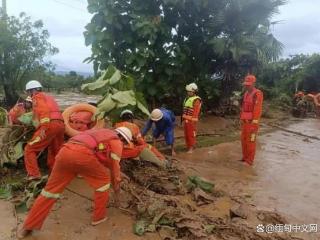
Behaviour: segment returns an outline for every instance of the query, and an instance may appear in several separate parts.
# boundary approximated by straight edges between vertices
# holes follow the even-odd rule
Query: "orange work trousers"
[[[97,221],[103,219],[106,215],[106,206],[109,199],[110,175],[108,169],[100,162],[92,151],[86,147],[78,144],[67,143],[62,148],[56,157],[56,162],[53,168],[52,172],[44,189],[36,200],[24,223],[24,229],[31,230],[40,230],[52,207],[66,186],[79,174],[88,182],[91,187],[95,189],[94,200],[93,221]]]
[[[47,164],[51,172],[54,165],[56,155],[60,149],[64,141],[64,134],[65,128],[63,122],[59,120],[52,120],[45,129],[42,127],[38,128],[35,132],[31,140],[27,144],[24,150],[24,159],[26,169],[29,177],[30,176],[38,177],[42,175],[39,170],[37,159],[37,155],[42,151],[48,148]]]
[[[131,158],[135,158],[139,157],[140,153],[146,148],[150,148],[150,149],[156,156],[157,157],[161,160],[165,160],[165,159],[164,155],[159,152],[155,147],[149,144],[145,144],[141,145],[135,145],[134,147],[130,148],[123,148],[122,154],[122,158],[126,159]]]
[[[194,147],[194,146],[196,143],[196,122],[188,120],[185,120],[184,122],[184,126],[185,140],[187,148],[189,148]]]
[[[249,123],[243,122],[241,128],[241,140],[242,148],[243,160],[250,165],[252,165],[254,161],[256,149],[256,140],[258,129],[258,125],[256,124]]]

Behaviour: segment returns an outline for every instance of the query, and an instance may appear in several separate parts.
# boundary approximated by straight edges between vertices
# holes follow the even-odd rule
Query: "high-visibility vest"
[[[184,102],[183,109],[183,115],[192,116],[193,116],[194,110],[193,105],[195,100],[199,99],[201,102],[201,98],[198,96],[191,96],[193,97],[186,98]]]
[[[112,130],[108,129],[91,129],[93,130],[88,130],[80,133],[69,140],[70,142],[77,143],[77,142],[87,147],[92,150],[96,155],[100,161],[104,161],[108,160],[111,153],[111,149],[109,143],[110,140],[114,140],[119,139],[119,138],[116,132]]]
[[[242,105],[242,109],[240,119],[243,120],[252,120],[253,118],[253,113],[255,101],[257,91],[258,91],[255,87],[251,93],[250,93],[247,91],[244,96]]]

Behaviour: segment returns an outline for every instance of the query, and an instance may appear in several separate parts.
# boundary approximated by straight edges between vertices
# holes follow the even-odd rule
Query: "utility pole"
[[[3,17],[6,18],[7,14],[7,7],[6,0],[2,0],[2,5]]]

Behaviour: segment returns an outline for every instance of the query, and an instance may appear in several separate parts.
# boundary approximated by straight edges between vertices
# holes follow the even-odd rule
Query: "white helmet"
[[[152,119],[150,120],[157,121],[158,121],[162,119],[163,115],[162,111],[159,109],[154,109],[151,113],[150,118]]]
[[[186,91],[193,92],[198,91],[198,87],[195,83],[191,83],[191,84],[186,85]]]
[[[123,116],[123,115],[128,114],[133,116],[134,115],[132,111],[128,109],[126,109],[122,111],[120,115],[120,118],[124,117]]]
[[[29,90],[33,89],[42,88],[42,86],[40,82],[36,80],[33,80],[29,81],[26,85],[26,91]]]
[[[125,127],[119,127],[114,130],[118,133],[129,143],[132,141],[132,134],[130,130],[131,129],[129,129]]]

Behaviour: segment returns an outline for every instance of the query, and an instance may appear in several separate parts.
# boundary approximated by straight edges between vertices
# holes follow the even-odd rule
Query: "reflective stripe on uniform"
[[[49,123],[50,122],[50,118],[42,118],[41,120],[40,118],[40,123]]]
[[[113,153],[110,154],[110,155],[113,160],[120,161],[121,159],[117,154]]]
[[[59,193],[52,193],[48,192],[43,189],[41,192],[41,195],[47,198],[56,199],[57,199],[61,196],[60,195]]]
[[[256,134],[254,132],[252,135],[251,133],[250,140],[251,142],[255,142],[256,138]]]
[[[38,136],[32,141],[28,142],[28,145],[32,145],[41,141],[41,140],[40,136]]]
[[[95,191],[100,192],[105,192],[110,189],[111,184],[107,184],[103,186],[95,190]]]

